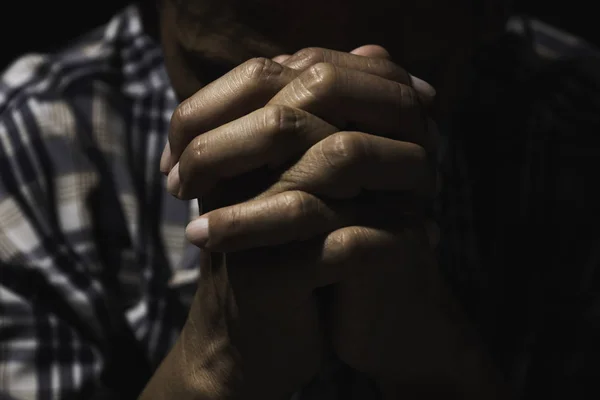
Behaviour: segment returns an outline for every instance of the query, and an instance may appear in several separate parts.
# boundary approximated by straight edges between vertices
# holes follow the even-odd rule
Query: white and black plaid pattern
[[[118,355],[108,353],[115,333],[125,325],[142,351],[151,368],[157,365],[172,345],[182,325],[198,273],[198,249],[185,244],[183,230],[194,211],[189,203],[179,201],[165,193],[165,178],[158,172],[159,158],[166,139],[168,123],[176,101],[165,72],[160,47],[143,32],[138,9],[132,5],[108,24],[57,55],[26,55],[7,69],[0,80],[0,398],[5,399],[41,399],[88,398],[99,388],[107,364]],[[478,259],[466,172],[457,147],[450,145],[443,213],[448,229],[443,232],[443,264],[464,274],[477,274]],[[295,398],[349,398],[323,379]]]
[[[31,55],[22,58],[7,69],[0,83],[0,392],[4,397],[20,399],[53,399],[64,398],[95,386],[107,360],[102,348],[110,334],[107,330],[115,325],[114,311],[120,312],[141,345],[151,365],[155,366],[171,346],[180,329],[185,308],[197,269],[193,262],[195,249],[184,247],[183,229],[190,217],[190,206],[163,193],[164,179],[158,170],[158,160],[166,139],[167,127],[176,102],[165,73],[160,49],[142,30],[137,8],[131,6],[109,23],[64,52],[50,56]]]

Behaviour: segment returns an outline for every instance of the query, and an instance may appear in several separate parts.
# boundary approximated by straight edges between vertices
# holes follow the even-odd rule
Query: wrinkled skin
[[[152,379],[142,398],[283,399],[309,381],[323,365],[323,354],[331,350],[347,365],[376,380],[385,397],[434,396],[495,399],[504,396],[480,342],[441,278],[434,255],[435,229],[428,212],[438,185],[433,161],[437,152],[437,133],[431,115],[436,90],[408,73],[422,74],[435,85],[442,111],[458,90],[458,70],[480,37],[471,2],[399,2],[392,6],[379,1],[305,1],[299,4],[270,1],[164,1],[160,6],[160,30],[169,76],[182,102],[174,114],[160,169],[168,176],[168,190],[179,199],[202,198],[202,217],[188,226],[187,238],[205,250],[198,291],[180,340]],[[326,303],[315,294],[324,289],[328,294]],[[374,42],[381,46],[358,46]]]

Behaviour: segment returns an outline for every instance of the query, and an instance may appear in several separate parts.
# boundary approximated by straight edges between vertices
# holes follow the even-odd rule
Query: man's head
[[[482,38],[496,32],[501,28],[507,8],[505,0],[395,0],[312,0],[292,1],[270,0],[159,0],[160,33],[170,77],[179,96],[185,98],[230,68],[252,57],[272,57],[284,53],[292,53],[306,47],[322,47],[345,51],[349,51],[361,45],[375,43],[384,46],[398,63],[414,73],[439,84],[435,69],[444,68],[446,63],[469,54]]]

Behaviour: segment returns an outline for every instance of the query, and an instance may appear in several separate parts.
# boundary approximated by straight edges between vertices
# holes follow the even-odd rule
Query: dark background
[[[33,51],[49,51],[94,27],[105,23],[115,12],[127,4],[127,0],[81,0],[77,2],[70,1],[18,0],[4,0],[0,10],[0,34],[2,46],[0,48],[0,69],[21,53]],[[536,0],[515,0],[517,11],[535,16],[556,26],[583,37],[600,45],[600,34],[596,14],[592,12],[589,0],[548,1]]]

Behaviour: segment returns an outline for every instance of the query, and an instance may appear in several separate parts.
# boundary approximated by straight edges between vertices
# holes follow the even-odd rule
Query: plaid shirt
[[[138,8],[131,6],[115,17],[107,26],[95,31],[56,55],[26,55],[7,68],[0,81],[0,399],[36,399],[91,398],[103,388],[103,382],[113,369],[128,373],[140,366],[128,362],[136,356],[147,363],[150,373],[167,353],[182,327],[198,275],[198,249],[186,243],[183,233],[185,225],[198,211],[192,202],[181,202],[166,193],[164,176],[158,172],[159,158],[167,137],[167,129],[176,100],[164,68],[160,46],[143,32]],[[446,188],[442,200],[443,230],[442,263],[449,274],[466,283],[481,280],[465,164],[459,148],[450,142],[446,152],[447,170]],[[299,394],[296,398],[344,398],[322,382]]]

